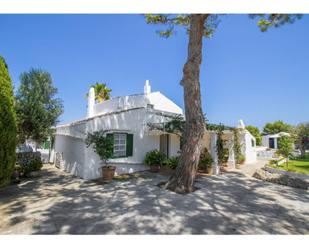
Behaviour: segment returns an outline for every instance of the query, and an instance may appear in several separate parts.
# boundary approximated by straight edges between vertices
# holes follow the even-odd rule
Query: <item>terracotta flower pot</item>
[[[116,167],[114,166],[104,166],[103,168],[102,166],[102,170],[103,180],[106,181],[110,181],[114,178]]]
[[[150,165],[150,171],[155,173],[159,172],[160,168],[160,165]]]
[[[206,172],[207,174],[212,175],[213,171],[212,167],[207,167]]]

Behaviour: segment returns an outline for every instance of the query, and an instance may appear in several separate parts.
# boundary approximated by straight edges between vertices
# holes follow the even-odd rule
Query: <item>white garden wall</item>
[[[61,135],[56,135],[55,142],[55,151],[62,154],[63,161],[61,165],[61,169],[65,171],[69,172],[77,176],[83,177],[85,161],[85,151],[86,147],[85,144],[82,139],[67,136]]]

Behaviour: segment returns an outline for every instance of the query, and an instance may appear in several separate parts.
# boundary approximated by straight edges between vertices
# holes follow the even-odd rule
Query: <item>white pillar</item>
[[[278,139],[276,138],[274,138],[274,149],[278,149]]]
[[[93,87],[91,87],[88,94],[88,100],[87,113],[87,117],[92,117],[94,116],[94,112],[95,98],[95,92]]]
[[[235,168],[235,162],[234,147],[233,149],[234,145],[234,139],[232,138],[231,137],[228,141],[228,146],[229,154],[228,161],[227,163],[229,168]]]
[[[217,147],[216,145],[217,141],[217,133],[213,132],[212,131],[210,138],[211,139],[210,146],[210,152],[213,160],[212,167],[212,172],[214,175],[218,175],[220,172],[220,166],[218,164]]]
[[[150,80],[146,80],[144,87],[144,94],[147,95],[151,93],[151,87],[149,81]]]

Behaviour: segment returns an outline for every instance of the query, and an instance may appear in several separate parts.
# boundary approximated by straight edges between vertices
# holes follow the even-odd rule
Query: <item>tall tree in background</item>
[[[284,121],[279,120],[272,123],[266,123],[263,129],[263,134],[275,134],[281,132],[291,132],[292,128],[292,126],[288,124],[283,122]]]
[[[248,125],[247,124],[246,129],[255,137],[256,141],[256,145],[259,146],[262,144],[262,137],[260,133],[259,128],[254,126]]]
[[[59,98],[55,98],[58,89],[53,86],[51,76],[48,72],[38,69],[32,69],[28,72],[25,72],[20,75],[20,85],[16,97],[16,109],[18,128],[19,142],[23,142],[27,139],[33,139],[38,145],[50,135],[52,126],[56,125],[58,117],[62,114],[63,110],[62,102]]]
[[[305,123],[298,124],[295,130],[296,136],[296,144],[300,150],[301,152],[301,157],[305,157],[306,148],[307,149],[309,149],[309,122]]]
[[[205,124],[201,105],[200,82],[200,67],[202,59],[202,45],[203,37],[211,37],[218,25],[218,15],[210,14],[171,15],[159,14],[157,15],[145,14],[147,24],[160,24],[167,25],[167,28],[158,32],[161,36],[166,37],[172,36],[177,25],[186,27],[189,35],[188,51],[187,60],[184,66],[182,79],[180,83],[183,87],[184,91],[184,101],[186,122],[185,126],[184,143],[180,160],[175,172],[170,178],[165,187],[173,191],[180,193],[186,193],[194,191],[194,182],[201,151],[202,140],[205,130]],[[301,16],[299,15],[272,14],[268,15],[251,15],[252,18],[259,17],[258,25],[263,33],[270,27],[277,27],[287,23],[292,23]]]
[[[95,100],[99,103],[100,103],[106,100],[109,100],[111,96],[111,94],[110,94],[112,90],[111,89],[107,87],[105,83],[101,83],[97,82],[96,84],[90,86],[94,88],[95,94]],[[87,95],[88,97],[88,94]]]
[[[2,57],[0,55],[0,187],[7,185],[10,181],[14,167],[15,163],[16,136],[16,123],[14,103],[13,89],[11,79],[9,75],[8,69],[7,65]]]

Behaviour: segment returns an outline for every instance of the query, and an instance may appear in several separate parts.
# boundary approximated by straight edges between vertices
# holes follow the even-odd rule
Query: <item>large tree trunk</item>
[[[189,33],[188,56],[187,61],[183,69],[183,77],[181,84],[184,89],[185,114],[186,122],[184,134],[184,143],[179,164],[174,174],[170,178],[165,187],[170,190],[180,193],[188,193],[194,191],[194,182],[201,152],[202,139],[205,131],[205,126],[201,103],[200,84],[200,68],[202,57],[202,44],[204,29],[204,23],[209,15],[202,14],[192,14],[190,17],[190,29]]]

